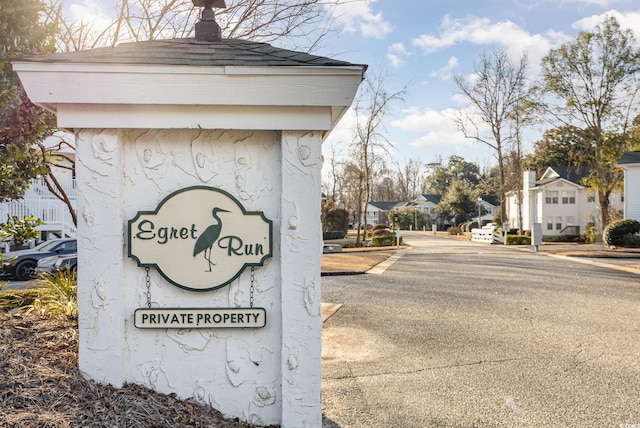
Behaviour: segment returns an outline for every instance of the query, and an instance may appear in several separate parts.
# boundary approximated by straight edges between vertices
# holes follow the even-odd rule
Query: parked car
[[[45,273],[51,273],[67,271],[77,271],[77,253],[70,253],[72,254],[58,255],[43,258],[38,261],[34,272],[34,276],[39,276]]]
[[[16,251],[5,254],[5,259],[6,265],[0,268],[0,277],[7,278],[14,278],[18,280],[26,280],[31,278],[38,261],[43,258],[56,255],[56,256],[64,254],[77,253],[77,240],[72,238],[67,239],[57,239],[47,241],[31,249],[27,250]]]

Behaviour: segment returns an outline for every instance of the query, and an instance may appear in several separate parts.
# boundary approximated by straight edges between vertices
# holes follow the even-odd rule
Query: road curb
[[[356,270],[350,271],[352,270],[348,271],[323,271],[321,272],[321,276],[334,276],[353,275],[357,275],[364,274],[367,272],[363,270]]]

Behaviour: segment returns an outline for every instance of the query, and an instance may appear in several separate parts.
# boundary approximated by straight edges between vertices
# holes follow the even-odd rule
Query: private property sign
[[[203,328],[258,328],[266,326],[266,311],[262,308],[172,308],[168,309],[140,308],[135,311],[134,322],[136,328],[176,328],[180,329]]]
[[[192,291],[209,291],[223,287],[238,277],[247,266],[262,266],[265,260],[272,256],[272,222],[266,218],[262,212],[248,212],[233,196],[220,189],[202,186],[194,186],[174,192],[161,201],[154,211],[140,211],[128,224],[129,257],[133,258],[141,267],[155,267],[164,278],[175,286]]]

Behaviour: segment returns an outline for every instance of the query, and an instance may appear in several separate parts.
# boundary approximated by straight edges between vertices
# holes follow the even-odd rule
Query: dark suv
[[[51,256],[73,253],[77,252],[77,239],[56,239],[47,241],[31,249],[11,252],[4,255],[4,265],[0,269],[0,277],[10,278],[14,278],[18,280],[27,280],[31,278],[38,261],[43,258]]]

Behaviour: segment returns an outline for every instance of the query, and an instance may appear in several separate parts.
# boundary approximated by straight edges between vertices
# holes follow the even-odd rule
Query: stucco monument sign
[[[321,427],[321,347],[322,315],[320,298],[322,233],[320,224],[322,143],[350,106],[367,67],[279,48],[264,43],[214,38],[159,40],[26,58],[12,63],[32,101],[56,114],[59,127],[73,131],[76,138],[78,246],[79,369],[87,378],[119,387],[132,383],[208,405],[231,417],[255,424],[288,427]],[[215,26],[210,8],[225,4],[222,0],[196,2],[205,8],[200,34]]]

